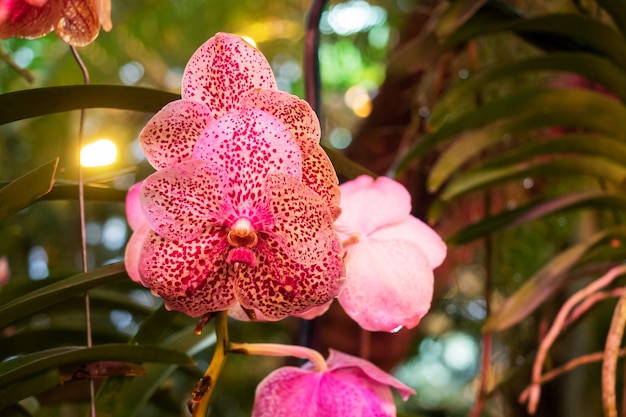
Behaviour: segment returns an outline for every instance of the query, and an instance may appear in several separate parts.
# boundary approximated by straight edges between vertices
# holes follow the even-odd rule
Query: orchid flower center
[[[233,224],[228,233],[227,240],[232,247],[228,254],[226,261],[229,265],[233,265],[237,271],[242,263],[254,268],[256,264],[256,257],[254,253],[250,248],[255,247],[258,241],[258,238],[254,229],[249,219],[245,218],[240,218]]]
[[[251,248],[257,245],[258,239],[255,231],[249,219],[245,218],[239,218],[233,225],[227,235],[227,240],[230,245],[236,248],[244,247],[245,248]]]

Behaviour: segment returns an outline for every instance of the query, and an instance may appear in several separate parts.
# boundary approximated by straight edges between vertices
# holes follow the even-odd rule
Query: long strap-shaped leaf
[[[626,138],[626,108],[620,103],[599,93],[582,90],[535,88],[522,91],[488,103],[472,112],[462,115],[455,120],[445,124],[438,130],[424,136],[409,149],[394,169],[396,173],[401,173],[426,152],[443,142],[464,132],[479,128],[495,121],[503,119],[518,120],[518,130],[524,127],[525,122],[532,128],[540,126],[564,126],[590,129],[619,138]]]
[[[112,361],[138,363],[154,362],[181,365],[190,365],[195,362],[186,354],[180,351],[156,346],[117,344],[108,344],[91,347],[70,347],[53,349],[26,355],[0,364],[0,409],[20,400],[16,395],[20,396],[26,394],[31,395],[42,391],[51,387],[33,386],[31,378],[35,378],[42,373],[47,372],[46,379],[48,385],[54,382],[58,383],[72,378],[72,375],[65,375],[62,368],[67,366],[84,364],[99,361]],[[28,393],[23,385],[22,380],[27,380],[31,386]],[[17,389],[10,384],[16,383],[20,384],[21,389]],[[9,396],[10,391],[13,395]]]
[[[599,232],[580,243],[567,249],[556,256],[529,279],[514,294],[507,298],[500,308],[488,318],[482,330],[490,332],[504,330],[524,319],[565,283],[569,271],[588,253],[599,244],[613,238],[626,239],[626,227],[622,226]]]
[[[450,244],[463,244],[496,232],[519,226],[546,216],[580,208],[593,208],[603,210],[609,210],[613,209],[626,210],[626,194],[618,192],[590,191],[589,192],[571,193],[547,200],[534,201],[530,203],[512,210],[507,210],[465,227],[445,240]]]
[[[86,108],[109,108],[153,113],[158,111],[167,103],[180,98],[180,95],[165,91],[140,87],[116,85],[103,85],[92,84],[88,85],[77,85],[31,89],[8,93],[0,95],[0,124],[4,124],[33,117],[61,112]]]
[[[54,182],[56,170],[58,164],[59,158],[57,158],[27,173],[0,189],[0,220],[1,220],[29,206],[51,190]]]
[[[36,312],[53,304],[61,302],[95,287],[108,283],[124,279],[128,279],[123,262],[119,262],[102,267],[61,280],[25,295],[0,306],[0,329],[13,322]]]

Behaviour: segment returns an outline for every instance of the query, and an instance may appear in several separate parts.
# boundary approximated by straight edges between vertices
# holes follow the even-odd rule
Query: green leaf
[[[596,3],[601,7],[609,14],[616,25],[620,30],[622,34],[626,34],[626,9],[623,3],[618,1],[612,0],[596,0]]]
[[[15,180],[0,189],[0,220],[5,218],[29,206],[51,190],[54,182],[56,170],[59,162],[59,157],[35,169]]]
[[[494,18],[491,14],[482,17],[480,13],[471,19],[457,31],[445,40],[445,44],[449,46],[458,44],[474,38],[490,34],[506,31],[514,32],[521,36],[549,35],[569,40],[573,44],[580,45],[579,50],[591,52],[608,58],[622,68],[626,69],[626,39],[619,33],[609,26],[597,20],[585,16],[574,14],[552,14],[531,18],[520,18],[493,24]],[[486,25],[485,18],[489,19]]]
[[[54,375],[59,376],[58,384],[71,379],[73,375],[68,375],[60,369],[72,365],[80,365],[98,361],[109,361],[139,363],[151,362],[156,363],[164,363],[180,365],[190,365],[194,363],[190,356],[180,351],[156,346],[116,344],[107,344],[90,347],[70,347],[58,348],[26,355],[4,362],[0,363],[0,381],[2,404],[9,405],[27,397],[43,391],[40,386],[30,384],[30,390],[27,386],[19,390],[12,388],[10,384],[29,378],[33,378],[50,370],[59,369],[59,374],[47,375],[46,382]],[[6,392],[13,392],[21,398],[9,397]]]
[[[145,368],[147,374],[139,378],[108,378],[99,391],[96,398],[96,403],[99,417],[135,417],[150,399],[154,393],[177,367],[172,365],[148,364]],[[171,335],[164,343],[165,347],[185,351],[189,356],[193,356],[215,344],[215,333],[204,336],[198,336],[193,333],[193,327],[189,327]]]
[[[492,157],[488,157],[479,165],[483,168],[505,167],[526,161],[534,157],[559,154],[569,155],[576,153],[600,156],[626,166],[626,144],[616,138],[590,133],[564,135],[556,138],[548,138],[544,140],[538,140],[537,135],[533,136],[533,142],[520,145],[512,149],[500,153]],[[500,121],[479,129],[468,132],[462,135],[448,148],[443,152],[432,168],[428,180],[428,187],[431,192],[437,191],[452,175],[461,170],[463,165],[503,139],[505,135],[512,134],[522,130],[538,128],[545,124],[545,115],[539,114],[530,116],[520,115],[517,119]]]
[[[555,158],[547,161],[543,160],[522,163],[502,168],[485,169],[481,168],[467,172],[451,181],[444,189],[441,195],[441,199],[450,200],[472,191],[514,179],[521,178],[554,175],[587,175],[608,180],[620,185],[626,181],[626,166],[612,162],[604,158],[575,155],[569,155],[565,157]]]
[[[585,53],[561,53],[555,52],[547,55],[518,60],[484,69],[477,73],[470,76],[467,80],[458,82],[438,101],[433,109],[428,121],[433,127],[438,127],[448,119],[458,117],[459,112],[466,108],[462,103],[474,103],[473,98],[487,86],[500,80],[517,76],[524,73],[536,71],[548,71],[575,72],[591,80],[601,84],[619,96],[626,103],[626,72],[605,58],[596,55]]]
[[[447,243],[454,245],[463,244],[499,231],[508,229],[525,224],[540,218],[570,210],[581,208],[594,208],[600,210],[620,209],[626,211],[626,194],[619,192],[591,191],[589,192],[571,193],[547,200],[536,201],[512,210],[507,210],[472,224],[462,229],[450,237],[446,239]]]
[[[349,179],[353,179],[361,175],[367,175],[376,178],[377,174],[374,173],[368,169],[344,156],[335,150],[324,147],[324,149],[329,157],[336,171]]]
[[[180,99],[180,95],[165,91],[140,87],[115,85],[103,85],[91,84],[89,85],[77,85],[31,89],[8,93],[0,95],[0,125],[23,119],[66,111],[93,108],[110,108],[153,113],[158,111],[169,102]]]
[[[479,9],[488,1],[486,0],[458,0],[451,3],[445,11],[439,18],[436,23],[435,32],[439,37],[445,37],[451,34],[469,19]]]
[[[489,316],[483,328],[483,332],[492,332],[505,330],[527,317],[531,313],[566,282],[569,273],[572,269],[588,252],[607,240],[617,238],[622,239],[626,238],[626,227],[619,227],[600,232],[578,244],[567,249],[556,256],[536,273],[517,290],[514,294],[507,298],[498,310]]]
[[[21,318],[25,317],[49,306],[61,302],[95,287],[120,280],[124,279],[128,279],[123,262],[118,262],[83,273],[64,279],[55,282],[40,289],[27,294],[0,306],[0,328],[4,328],[9,324]]]
[[[626,108],[618,102],[600,93],[584,90],[539,88],[525,90],[488,103],[472,112],[460,116],[456,119],[442,125],[440,129],[424,136],[410,148],[393,169],[395,174],[401,174],[416,160],[428,151],[433,150],[437,145],[462,133],[480,128],[492,122],[503,119],[509,119],[515,129],[534,128],[541,126],[558,126],[589,129],[618,138],[626,138]]]

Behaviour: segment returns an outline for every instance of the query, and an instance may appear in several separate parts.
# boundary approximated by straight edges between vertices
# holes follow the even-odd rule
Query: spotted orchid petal
[[[85,46],[97,37],[101,25],[107,31],[111,29],[110,10],[110,0],[57,0],[53,1],[35,0],[5,0],[0,3],[0,38],[21,37],[31,39],[41,37],[53,30],[65,42],[73,46]]]
[[[256,268],[243,268],[237,271],[237,275],[235,288],[237,300],[246,308],[259,310],[267,320],[278,320],[290,315],[301,313],[305,313],[312,307],[322,306],[337,295],[343,283],[343,264],[338,254],[340,244],[337,239],[333,241],[327,255],[316,263],[307,265],[294,262],[282,251],[281,245],[271,238],[258,242],[258,262]]]
[[[101,21],[106,22],[105,30],[110,29],[110,16],[99,16],[100,12],[106,13],[107,9],[99,4],[101,2],[94,0],[64,0],[60,18],[57,22],[55,28],[55,33],[65,42],[74,46],[84,46],[90,43],[96,38],[99,33]]]
[[[261,52],[238,36],[224,33],[218,33],[206,42],[193,54],[184,71],[182,82],[182,99],[205,104],[210,109],[212,117],[216,119],[240,108],[239,102],[242,95],[248,91],[255,88],[273,89],[277,87],[271,67]]]
[[[224,226],[224,220],[232,211],[226,198],[226,193],[216,167],[202,160],[189,160],[156,172],[144,180],[142,194],[144,213],[153,230],[165,238],[189,242],[193,240],[211,226]]]
[[[417,244],[402,240],[381,240],[366,236],[357,244],[351,246],[346,254],[347,278],[342,292],[339,297],[339,301],[345,312],[365,330],[390,332],[402,326],[409,328],[415,327],[430,308],[433,291],[433,272],[428,260]]]
[[[292,316],[298,317],[307,320],[311,320],[325,313],[330,307],[334,299],[332,299],[321,306],[313,307],[298,313],[289,314]],[[242,321],[250,321],[250,317],[243,309],[240,303],[237,303],[228,310],[228,315],[233,318]],[[257,309],[251,309],[254,313],[254,320],[258,322],[262,322],[273,321],[266,317]]]
[[[263,230],[275,238],[291,259],[299,263],[310,264],[325,258],[335,241],[333,226],[333,221],[322,199],[296,179],[283,173],[275,172],[268,175],[265,186],[269,199],[270,211],[274,221]]]
[[[317,116],[308,103],[291,94],[277,90],[270,90],[256,89],[250,91],[242,97],[241,104],[244,108],[248,107],[263,110],[275,116],[285,124],[300,147],[302,158],[302,182],[323,198],[326,202],[335,219],[339,216],[339,198],[340,194],[337,176],[330,160],[319,144],[320,136],[320,126]]]
[[[152,118],[139,134],[139,142],[149,163],[157,170],[172,166],[182,161],[190,159],[195,145],[203,131],[213,120],[207,107],[198,103],[182,100],[177,100],[169,103],[158,112]]]
[[[391,386],[399,390],[404,399],[415,392],[365,360],[331,350],[327,370],[321,372],[308,368],[284,367],[276,370],[263,380],[257,388],[252,417],[290,417],[296,415],[302,417],[324,416],[331,417],[395,417],[396,411],[391,390]]]
[[[41,37],[53,30],[55,23],[60,15],[60,5],[58,2],[46,1],[35,3],[25,0],[0,1],[0,37],[5,39],[17,36],[31,39]]]
[[[283,172],[297,179],[302,177],[302,166],[299,148],[290,133],[280,121],[268,113],[254,109],[245,109],[226,115],[208,126],[195,146],[193,157],[205,161],[226,174],[222,184],[233,206],[239,215],[252,215],[256,209],[251,203],[257,200],[263,192],[266,176],[273,171]]]
[[[180,311],[192,317],[198,317],[207,313],[228,309],[235,302],[233,285],[234,281],[229,271],[230,267],[224,260],[226,247],[225,230],[217,228],[206,232],[190,242],[178,242],[162,237],[151,231],[144,242],[139,267],[143,284],[155,294],[164,299],[166,308]]]

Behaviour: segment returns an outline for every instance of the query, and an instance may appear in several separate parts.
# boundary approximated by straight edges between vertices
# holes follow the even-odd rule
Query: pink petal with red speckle
[[[208,108],[204,105],[184,100],[178,100],[169,103],[158,112],[152,118],[139,134],[139,141],[148,161],[156,169],[162,169],[191,158],[194,146],[206,126],[213,121]]]
[[[159,235],[172,240],[191,241],[195,239],[209,227],[225,225],[225,220],[232,211],[228,205],[222,177],[216,173],[216,168],[205,161],[197,160],[189,160],[159,171],[149,176],[144,182],[142,189],[142,206],[146,217],[151,226]]]
[[[292,316],[298,317],[307,320],[313,319],[325,313],[329,308],[333,301],[332,299],[328,302],[320,306],[311,308],[299,313],[292,314]],[[228,315],[233,318],[242,321],[250,321],[250,319],[238,302],[228,310]],[[270,321],[257,309],[253,309],[255,316],[255,321],[260,322],[265,322]]]
[[[309,265],[299,264],[289,259],[275,239],[268,237],[257,244],[257,265],[253,268],[240,268],[237,272],[235,288],[237,300],[245,307],[251,309],[257,309],[269,320],[278,320],[287,316],[305,312],[310,308],[323,305],[337,296],[343,282],[343,264],[338,254],[340,247],[339,241],[335,241],[317,262]]]
[[[130,226],[133,231],[137,229],[141,226],[148,223],[143,213],[140,202],[141,187],[144,182],[138,182],[132,186],[128,191],[126,198],[126,203],[125,207],[127,220]]]
[[[177,242],[159,236],[151,231],[145,241],[140,260],[140,271],[143,284],[155,294],[164,299],[166,308],[180,311],[192,317],[197,317],[207,313],[229,309],[234,302],[232,269],[225,263],[226,243],[226,229],[214,228],[199,236],[193,242]]]
[[[337,231],[343,233],[352,233],[356,232],[366,235],[381,227],[400,222],[408,217],[411,209],[411,199],[407,190],[399,183],[389,178],[380,177],[375,180],[369,176],[363,175],[341,185],[341,203],[342,215],[337,219],[336,226]]]
[[[269,113],[276,117],[284,123],[291,132],[298,143],[307,142],[319,143],[321,131],[319,121],[314,111],[306,101],[302,100],[296,96],[283,91],[272,89],[254,89],[243,95],[241,99],[241,107],[255,108]]]
[[[262,88],[273,89],[277,88],[273,73],[269,64],[262,53],[238,36],[224,33],[218,33],[206,42],[193,54],[184,71],[182,82],[182,98],[207,105],[215,119],[240,108],[240,101],[241,95],[254,88]]]
[[[291,94],[277,90],[269,90],[255,89],[244,95],[242,99],[242,106],[263,110],[275,116],[285,124],[292,134],[300,148],[303,162],[302,175],[302,182],[314,191],[324,199],[335,218],[339,215],[340,210],[338,209],[340,194],[337,176],[330,160],[319,144],[320,136],[320,125],[316,115],[308,103]]]
[[[269,197],[269,207],[274,221],[263,230],[276,238],[289,258],[297,263],[310,264],[318,262],[326,257],[328,252],[333,246],[336,239],[333,228],[333,220],[322,199],[299,181],[283,173],[275,172],[268,175],[265,187],[266,193]]]
[[[405,240],[381,240],[373,237],[364,237],[357,243],[348,247],[345,260],[347,267],[347,280],[339,297],[339,301],[346,313],[364,329],[371,331],[392,331],[401,326],[409,328],[415,327],[430,308],[433,292],[433,272],[428,260],[418,244]]]
[[[193,154],[194,158],[204,160],[226,173],[227,177],[222,184],[233,206],[240,216],[253,216],[264,189],[265,178],[271,171],[281,171],[299,180],[302,175],[302,166],[299,148],[290,133],[280,121],[268,113],[254,109],[244,109],[227,115],[211,124],[205,131],[197,143]]]
[[[144,241],[151,230],[149,224],[145,221],[141,225],[136,228],[129,239],[125,251],[124,261],[126,270],[130,278],[141,285],[142,283],[139,271],[139,261]]]

